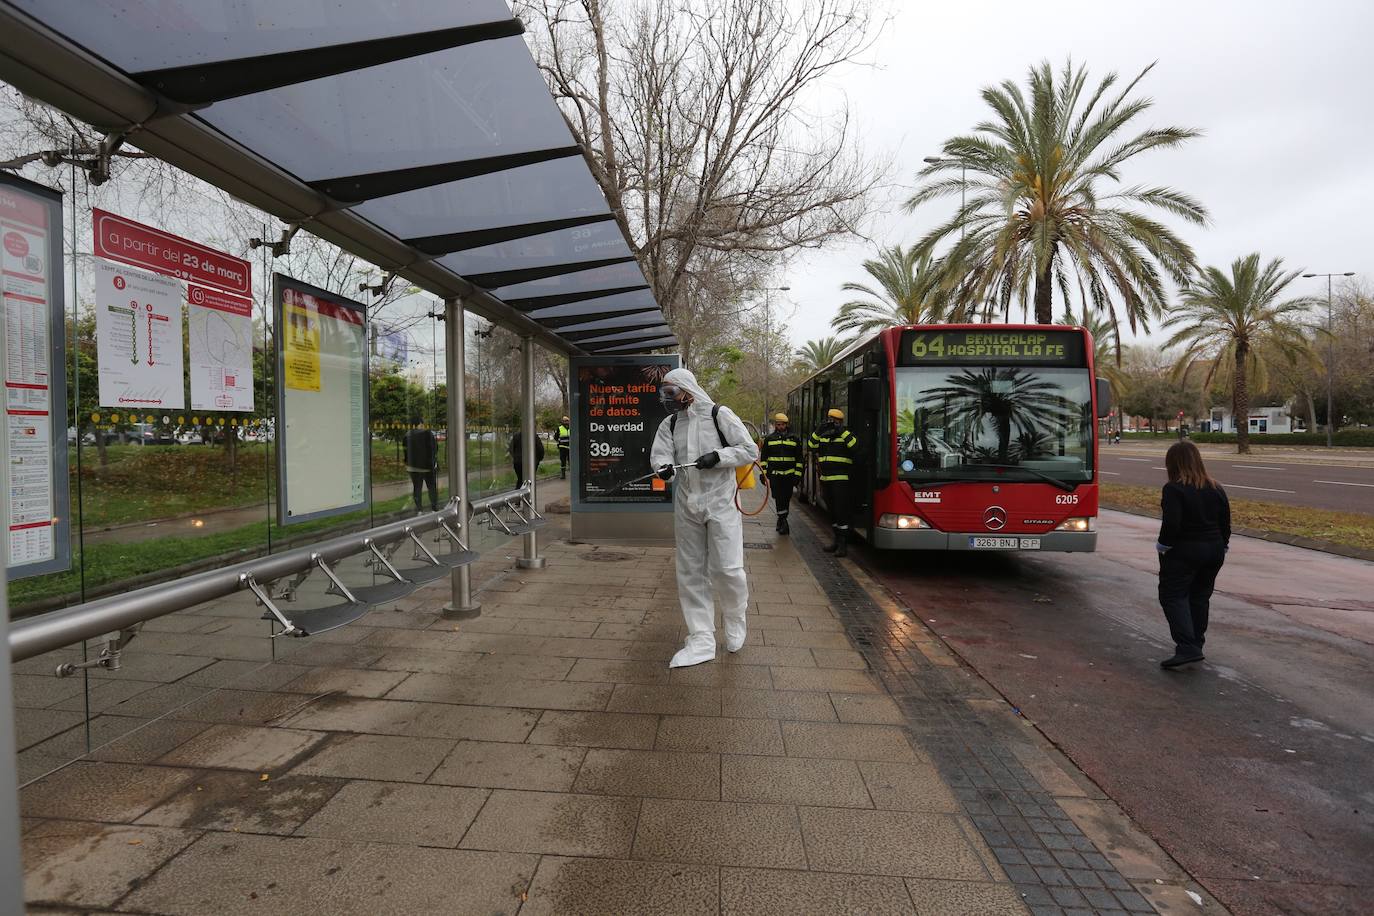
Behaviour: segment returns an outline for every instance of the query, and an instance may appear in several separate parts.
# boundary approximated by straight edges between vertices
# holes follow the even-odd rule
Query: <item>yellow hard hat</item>
[[[844,420],[844,411],[838,408],[830,408],[827,413],[827,417],[830,418],[840,420]]]
[[[790,421],[787,415],[783,413],[778,413],[773,416],[773,421],[776,423],[786,423]]]

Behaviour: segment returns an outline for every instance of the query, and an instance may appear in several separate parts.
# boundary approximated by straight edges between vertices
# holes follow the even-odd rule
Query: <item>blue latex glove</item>
[[[1156,541],[1155,548],[1158,554],[1163,555],[1169,551],[1171,547],[1163,544]]]

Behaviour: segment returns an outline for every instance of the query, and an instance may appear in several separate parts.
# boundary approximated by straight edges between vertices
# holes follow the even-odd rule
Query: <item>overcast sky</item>
[[[1156,104],[1137,124],[1197,127],[1205,135],[1176,150],[1145,153],[1125,167],[1125,183],[1164,183],[1198,198],[1211,212],[1211,226],[1182,228],[1202,264],[1223,266],[1253,250],[1309,271],[1353,271],[1374,280],[1374,232],[1370,228],[1374,197],[1374,4],[1366,0],[1191,0],[1187,2],[1074,2],[1047,0],[1028,6],[997,0],[938,3],[892,0],[893,15],[870,57],[877,66],[851,69],[833,79],[829,88],[844,93],[865,148],[889,152],[895,160],[894,187],[869,229],[875,243],[910,243],[950,212],[949,205],[933,202],[910,216],[900,211],[924,156],[938,154],[943,140],[966,131],[989,114],[979,89],[1009,77],[1023,83],[1027,67],[1045,58],[1058,66],[1070,55],[1097,76],[1112,70],[1132,76],[1153,61],[1159,62],[1140,87]],[[789,324],[794,343],[829,334],[829,320],[847,297],[838,287],[848,279],[865,279],[861,264],[873,245],[854,244],[800,255],[782,275],[797,316]],[[1299,279],[1289,289],[1295,294],[1325,294],[1324,282]]]

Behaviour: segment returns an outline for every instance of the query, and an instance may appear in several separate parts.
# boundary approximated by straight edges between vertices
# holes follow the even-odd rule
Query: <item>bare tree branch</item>
[[[612,0],[517,0],[517,12],[526,20],[538,63],[653,291],[687,353],[700,335],[721,331],[720,318],[743,293],[791,255],[857,233],[888,165],[856,152],[847,112],[819,110],[815,92],[826,78],[863,58],[874,33],[866,0],[716,0],[645,0],[635,3]]]

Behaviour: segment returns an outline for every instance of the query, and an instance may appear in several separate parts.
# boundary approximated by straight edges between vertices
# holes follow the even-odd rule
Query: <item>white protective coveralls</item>
[[[650,453],[653,467],[690,463],[715,450],[721,462],[711,469],[686,468],[675,472],[674,495],[677,588],[688,635],[683,648],[671,659],[670,668],[694,665],[716,658],[712,584],[720,597],[728,651],[737,652],[745,642],[748,592],[744,567],[742,518],[735,504],[736,482],[735,468],[756,462],[759,452],[744,424],[731,409],[721,406],[716,419],[728,442],[721,442],[712,419],[713,402],[688,369],[674,369],[667,373],[660,384],[674,384],[695,398],[687,409],[679,413],[674,431],[669,417],[662,420]]]

